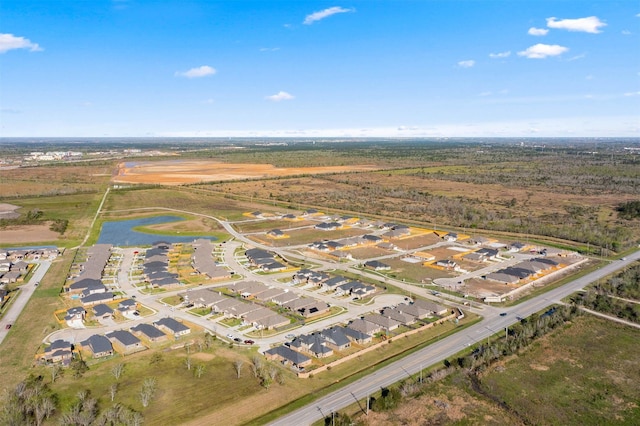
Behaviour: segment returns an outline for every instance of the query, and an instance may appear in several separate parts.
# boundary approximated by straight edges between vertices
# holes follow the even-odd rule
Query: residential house
[[[302,368],[308,365],[312,362],[311,358],[310,358],[305,355],[293,350],[288,347],[282,345],[270,349],[264,352],[264,354],[268,359],[281,361],[285,365],[291,364],[293,366],[298,368]]]
[[[298,297],[295,293],[291,292],[285,292],[276,296],[271,299],[272,302],[282,306],[288,303],[297,299],[298,299]]]
[[[458,234],[454,232],[449,232],[443,236],[443,239],[446,241],[453,242],[458,240]]]
[[[270,330],[285,326],[290,324],[290,320],[284,316],[274,313],[274,314],[265,318],[261,319],[257,321],[257,328]]]
[[[214,248],[213,243],[207,239],[197,239],[193,244],[194,252],[192,256],[192,267],[201,274],[205,275],[211,279],[216,279],[229,278],[231,275],[230,271],[225,267],[217,265],[212,255]]]
[[[315,225],[314,228],[318,230],[326,231],[330,231],[338,229],[342,227],[341,223],[335,222],[322,222],[322,223]]]
[[[93,358],[100,358],[108,356],[115,354],[114,353],[111,341],[107,337],[100,335],[92,335],[85,341],[81,342],[81,346],[86,350],[91,351]]]
[[[322,330],[321,334],[324,338],[327,345],[335,350],[342,351],[348,349],[351,345],[351,341],[345,332],[345,328],[338,326],[334,326],[327,329]]]
[[[269,231],[268,230],[267,235],[273,238],[281,238],[285,236],[285,233],[279,229],[273,229]]]
[[[450,311],[447,307],[428,300],[420,299],[415,299],[412,304],[421,308],[429,310],[432,314],[442,316],[440,315],[445,315]]]
[[[327,291],[335,291],[336,288],[340,285],[349,282],[349,279],[342,276],[336,276],[334,277],[329,279],[322,282],[321,285],[322,290]]]
[[[447,269],[454,269],[458,266],[456,262],[450,259],[444,259],[436,261],[436,266],[438,266]]]
[[[416,317],[405,312],[403,312],[399,309],[394,307],[395,308],[386,308],[381,311],[381,316],[387,317],[396,321],[404,325],[411,325],[417,322]]]
[[[361,345],[371,343],[372,339],[372,336],[368,334],[362,332],[348,327],[340,327],[345,335],[350,341],[355,342]]]
[[[120,352],[127,353],[131,353],[147,349],[138,338],[128,331],[124,330],[115,330],[105,335]]]
[[[167,340],[168,336],[159,329],[149,324],[143,323],[142,323],[130,328],[131,332],[139,337],[145,338],[151,342],[161,342]]]
[[[392,268],[388,265],[382,262],[375,260],[371,260],[373,261],[368,261],[364,263],[364,266],[369,269],[371,269],[377,271],[386,271],[391,269]]]
[[[69,365],[73,357],[72,350],[72,344],[64,340],[54,340],[46,349],[43,358],[48,363],[60,363],[64,365]]]
[[[93,306],[92,309],[95,317],[100,320],[101,319],[108,319],[113,317],[113,309],[112,309],[107,305],[102,303]]]
[[[295,312],[299,310],[308,306],[312,306],[316,301],[315,299],[307,298],[301,297],[303,298],[297,298],[291,301],[284,304],[283,305],[285,308]]]
[[[71,328],[84,328],[84,320],[86,315],[86,311],[84,307],[73,307],[68,309],[64,318],[67,325]]]
[[[99,293],[91,294],[87,296],[81,298],[81,303],[85,306],[91,306],[97,304],[111,302],[114,298],[114,294],[111,292],[105,292],[103,293]]]
[[[347,328],[357,331],[361,333],[366,334],[371,336],[382,331],[383,327],[379,325],[365,320],[360,318],[359,318],[350,322],[347,326]]]
[[[190,333],[191,329],[183,324],[170,317],[165,317],[153,323],[156,326],[167,333],[177,338],[178,337],[183,336]]]
[[[310,318],[321,315],[326,313],[330,310],[330,306],[326,303],[321,301],[316,301],[311,305],[305,306],[297,310],[299,314],[306,318]]]
[[[394,320],[388,317],[386,317],[376,313],[372,313],[364,316],[363,320],[377,325],[381,327],[387,331],[391,331],[397,329],[401,325],[400,322]]]
[[[291,347],[303,352],[307,352],[318,358],[324,358],[333,355],[333,349],[329,347],[323,335],[319,332],[315,332],[307,335],[301,335],[295,338],[291,343]]]

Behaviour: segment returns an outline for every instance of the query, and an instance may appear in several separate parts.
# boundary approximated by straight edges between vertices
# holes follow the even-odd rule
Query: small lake
[[[169,243],[190,242],[199,238],[215,239],[214,237],[206,236],[201,237],[195,236],[186,236],[182,237],[173,235],[169,235],[149,234],[133,230],[137,227],[185,220],[178,216],[164,215],[138,219],[108,222],[103,223],[100,235],[98,240],[98,244],[111,244],[115,246],[147,246],[159,241],[164,241]]]

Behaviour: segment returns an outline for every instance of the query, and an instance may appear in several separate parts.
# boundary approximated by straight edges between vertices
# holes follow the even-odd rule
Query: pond
[[[149,234],[137,231],[132,228],[142,226],[173,222],[184,220],[182,217],[176,216],[166,215],[160,216],[120,221],[106,222],[103,223],[100,235],[98,240],[98,244],[111,244],[115,246],[147,246],[159,241],[164,241],[169,243],[190,242],[198,238],[216,239],[214,237],[208,236],[184,236]]]

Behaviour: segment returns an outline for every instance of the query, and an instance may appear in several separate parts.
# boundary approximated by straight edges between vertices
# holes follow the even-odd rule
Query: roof
[[[116,340],[125,346],[128,346],[140,344],[142,342],[138,338],[128,331],[124,330],[116,330],[104,335],[110,340]]]
[[[323,336],[327,339],[333,344],[338,347],[349,345],[350,341],[345,333],[345,328],[338,326],[333,326],[333,327],[326,329],[321,332]]]
[[[191,329],[186,326],[172,318],[166,317],[154,322],[154,325],[163,326],[169,329],[175,333],[183,332]]]
[[[281,357],[289,361],[295,365],[299,365],[310,361],[310,358],[304,355],[285,346],[278,346],[276,347],[265,351],[265,354],[272,355],[276,355]]]
[[[162,331],[152,325],[144,323],[141,323],[131,328],[132,331],[137,332],[143,334],[149,338],[154,339],[164,337],[166,336]]]
[[[95,315],[98,316],[102,316],[106,314],[111,314],[113,313],[113,309],[112,309],[107,305],[102,303],[96,305],[92,308]]]
[[[100,335],[92,335],[86,340],[81,343],[82,346],[88,346],[94,354],[99,353],[109,352],[113,350],[112,345],[109,339],[104,336]]]
[[[376,313],[364,316],[364,320],[381,326],[387,329],[392,329],[396,328],[401,325],[401,323],[390,318],[381,315]]]
[[[83,304],[87,304],[94,303],[99,301],[103,301],[112,300],[114,296],[112,292],[105,292],[103,293],[96,293],[88,295],[82,298],[81,300]]]

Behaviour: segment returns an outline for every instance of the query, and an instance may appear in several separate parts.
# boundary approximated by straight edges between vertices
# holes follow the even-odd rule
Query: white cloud
[[[456,64],[460,67],[463,68],[470,68],[474,66],[475,65],[475,61],[473,60],[466,60],[462,61],[460,61]]]
[[[529,35],[538,36],[542,36],[546,35],[549,31],[548,29],[539,28],[531,27],[530,29],[529,27],[528,33]]]
[[[568,62],[577,60],[582,59],[586,57],[586,54],[584,53],[577,55],[567,59]]]
[[[483,97],[487,96],[491,96],[492,94],[492,92],[490,91],[486,91],[479,93],[478,97],[479,96]]]
[[[490,53],[489,56],[491,58],[505,58],[510,56],[511,54],[511,52],[510,51],[506,51],[504,52],[494,53]]]
[[[324,19],[333,15],[341,13],[345,13],[354,11],[354,9],[349,9],[336,6],[332,7],[319,11],[315,12],[306,16],[303,22],[305,25],[309,25],[317,21]]]
[[[518,52],[518,56],[523,56],[528,58],[539,59],[543,59],[550,56],[557,56],[570,50],[566,47],[558,45],[554,45],[540,44],[540,43],[530,47],[523,51]]]
[[[585,79],[586,80],[593,80],[595,77],[592,75],[590,74],[586,76]]]
[[[624,35],[631,35],[632,33],[631,31],[627,30],[623,30],[620,32]]]
[[[17,37],[12,34],[4,33],[0,33],[0,53],[4,53],[10,50],[19,49],[28,49],[31,51],[42,51],[43,49],[37,44],[30,41],[30,40],[23,37]]]
[[[277,102],[285,100],[290,100],[294,99],[294,96],[286,92],[282,91],[281,91],[276,94],[265,97],[265,99],[272,101]]]
[[[600,27],[606,26],[607,24],[599,20],[599,18],[595,16],[590,16],[590,17],[574,19],[566,19],[558,20],[555,17],[547,18],[547,24],[548,28],[563,29],[570,31],[593,33],[600,33]]]
[[[265,47],[258,49],[262,52],[274,52],[280,50],[280,48],[279,47],[267,48],[269,47]]]
[[[194,68],[193,68],[183,72],[176,72],[174,75],[189,78],[198,78],[216,74],[216,69],[206,65]]]
[[[624,94],[625,97],[636,96],[640,96],[640,91],[636,91],[638,92],[628,92]]]

